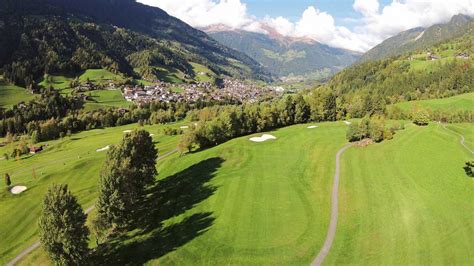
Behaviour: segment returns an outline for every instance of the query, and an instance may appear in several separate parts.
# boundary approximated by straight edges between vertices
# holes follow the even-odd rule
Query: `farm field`
[[[208,264],[284,264],[309,265],[324,242],[329,221],[330,197],[336,152],[346,144],[345,135],[347,125],[341,122],[317,124],[318,128],[308,130],[307,125],[297,125],[269,132],[278,139],[257,143],[248,140],[260,134],[238,138],[208,150],[196,152],[181,157],[173,155],[158,163],[158,179],[165,193],[170,193],[175,212],[165,214],[164,227],[142,234],[131,234],[117,243],[112,243],[116,264],[129,262],[167,265]],[[472,264],[474,218],[473,185],[462,169],[464,162],[473,158],[459,143],[459,137],[435,124],[425,127],[407,125],[406,129],[397,133],[394,139],[366,147],[352,147],[342,157],[339,221],[335,241],[324,265],[357,264],[370,265],[419,264],[428,261],[434,264]],[[51,142],[51,149],[22,162],[9,161],[7,170],[13,172],[12,179],[30,187],[25,194],[15,197],[2,193],[0,198],[8,203],[0,206],[0,214],[10,218],[1,226],[15,231],[20,238],[0,237],[0,243],[15,243],[10,250],[0,250],[1,263],[6,262],[36,239],[36,222],[30,212],[39,213],[41,197],[48,185],[54,182],[68,182],[84,208],[92,206],[96,195],[97,178],[105,153],[96,153],[95,149],[118,142],[124,130],[134,127],[125,126],[119,128],[89,131],[75,135],[70,139]],[[25,167],[25,162],[37,160],[36,166],[52,157],[57,158],[56,167],[44,166],[44,177],[38,169],[38,181],[32,180],[30,167]],[[156,135],[161,154],[174,149],[178,138]],[[37,249],[19,264],[28,265],[48,262],[43,250]],[[474,131],[474,126],[467,124],[448,125],[458,129],[462,134]],[[62,165],[60,158],[67,158],[79,155],[83,158]],[[153,134],[162,126],[148,127]],[[12,209],[20,212],[18,216],[11,216]],[[73,173],[66,178],[63,174],[73,169]],[[16,178],[15,171],[25,171]]]
[[[8,173],[12,176],[12,185],[23,185],[28,187],[27,191],[19,195],[13,195],[6,191],[4,183],[0,184],[0,218],[0,226],[6,230],[0,230],[0,265],[4,264],[28,246],[37,240],[37,219],[41,209],[42,198],[49,186],[53,183],[67,183],[71,189],[78,197],[81,205],[86,209],[94,204],[98,182],[99,173],[107,151],[96,152],[96,150],[112,144],[118,143],[121,139],[125,130],[136,128],[137,124],[118,127],[88,131],[72,135],[61,140],[46,142],[48,146],[44,152],[28,157],[24,157],[18,161],[14,159],[0,161],[1,174]],[[160,155],[174,150],[179,137],[163,136],[160,130],[167,126],[178,127],[180,123],[172,125],[157,125],[144,127],[152,134]],[[0,154],[11,152],[12,146],[0,147]]]
[[[35,95],[27,92],[26,89],[17,86],[11,85],[4,85],[4,84],[0,82],[0,108],[9,108],[21,102],[27,102],[35,98]]]
[[[472,265],[474,261],[474,198],[474,186],[472,178],[467,177],[463,170],[464,162],[474,159],[472,155],[459,144],[459,137],[436,124],[425,127],[412,126],[397,135],[394,140],[363,148],[352,148],[347,151],[342,160],[340,195],[340,207],[338,229],[333,247],[326,261],[327,265],[355,264],[360,265],[419,265],[423,264],[440,265]],[[474,125],[452,125],[465,133],[474,131]]]
[[[416,101],[404,102],[398,103],[394,105],[404,110],[409,111],[416,109],[414,108],[445,111],[459,111],[463,110],[474,111],[474,92],[472,93],[468,93],[455,96],[447,98],[427,100]]]

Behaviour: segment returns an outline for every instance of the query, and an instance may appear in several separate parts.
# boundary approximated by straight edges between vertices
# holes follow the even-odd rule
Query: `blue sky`
[[[417,27],[428,27],[437,23],[444,23],[450,20],[453,15],[464,14],[474,16],[474,0],[136,0],[149,5],[160,7],[172,15],[197,28],[210,29],[242,30],[270,34],[276,33],[291,38],[308,38],[330,46],[364,52],[386,39],[403,31]]]
[[[308,6],[314,6],[321,10],[330,14],[334,17],[337,25],[342,25],[352,29],[357,23],[346,18],[356,19],[354,20],[361,19],[362,15],[353,9],[354,0],[244,0],[241,2],[246,3],[249,13],[259,18],[263,18],[266,16],[275,17],[280,16],[285,17],[294,22],[298,21],[300,18],[302,13],[306,10]],[[391,2],[391,0],[383,0],[379,2],[382,8]]]

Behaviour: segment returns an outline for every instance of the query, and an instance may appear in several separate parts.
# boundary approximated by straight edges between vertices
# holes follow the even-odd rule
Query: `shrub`
[[[429,116],[427,112],[425,111],[419,111],[415,113],[413,117],[413,123],[419,126],[425,126],[429,124]]]

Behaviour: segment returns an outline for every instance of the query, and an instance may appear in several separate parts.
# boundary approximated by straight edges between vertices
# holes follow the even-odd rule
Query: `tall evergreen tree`
[[[124,228],[130,225],[133,220],[138,201],[145,195],[147,186],[153,184],[157,171],[155,166],[157,157],[157,151],[148,132],[144,130],[139,130],[125,135],[121,143],[110,150],[101,173],[99,200],[97,204],[98,216],[101,223],[111,227]]]
[[[86,216],[75,198],[68,189],[67,185],[53,185],[48,191],[44,199],[42,212],[39,221],[39,226],[40,240],[45,250],[56,265],[80,265],[85,263],[88,255],[88,235],[89,231],[85,225],[86,220]]]

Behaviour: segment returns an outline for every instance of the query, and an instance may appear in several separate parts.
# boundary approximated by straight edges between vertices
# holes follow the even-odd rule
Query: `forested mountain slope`
[[[324,78],[350,65],[360,57],[360,54],[356,52],[327,46],[312,40],[292,38],[285,37],[278,34],[266,34],[242,31],[229,30],[227,31],[208,31],[209,35],[223,44],[246,54],[253,58],[260,63],[273,74],[280,77],[295,76],[303,76],[307,78],[319,79]]]
[[[469,32],[473,35],[474,29],[474,22],[472,18],[464,15],[456,15],[447,24],[439,24],[426,28],[419,27],[402,32],[386,40],[370,50],[361,57],[360,61],[363,62],[383,59],[392,56],[397,56],[412,51],[427,48],[441,42],[454,38],[459,37]]]
[[[114,72],[124,73],[130,76],[134,74],[153,76],[156,67],[163,67],[172,71],[181,71],[190,76],[194,75],[190,62],[195,62],[206,66],[216,73],[238,77],[264,79],[268,78],[259,64],[248,56],[223,46],[200,31],[169,15],[160,9],[143,5],[131,0],[24,0],[20,1],[0,0],[0,66],[6,79],[22,85],[29,85],[46,73],[73,73],[90,68],[105,68]]]
[[[340,98],[343,115],[348,114],[352,117],[359,117],[371,109],[398,102],[448,97],[462,93],[473,92],[474,76],[474,35],[468,34],[461,37],[444,42],[432,47],[411,52],[397,57],[376,61],[371,61],[355,65],[344,70],[337,74],[324,86],[335,92]]]

